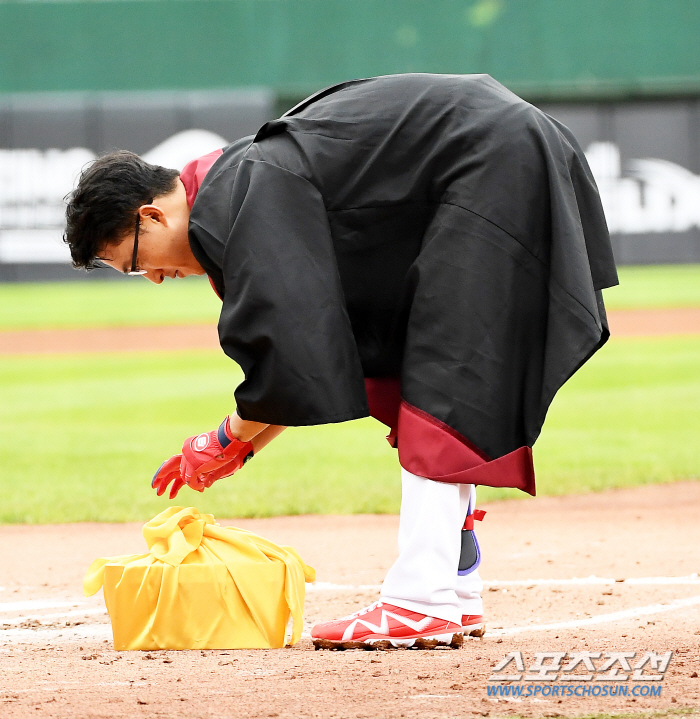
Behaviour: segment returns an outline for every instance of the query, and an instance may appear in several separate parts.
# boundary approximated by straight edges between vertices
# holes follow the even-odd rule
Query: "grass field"
[[[201,352],[1,358],[0,373],[3,400],[0,410],[0,522],[117,521],[148,518],[166,505],[166,500],[156,498],[149,486],[150,476],[164,459],[178,451],[183,438],[215,426],[232,407],[231,391],[241,377],[230,362],[218,352]],[[565,386],[555,401],[535,451],[540,493],[572,493],[697,476],[700,465],[700,372],[700,338],[615,339]],[[395,452],[384,442],[384,427],[371,418],[345,424],[289,429],[233,479],[221,481],[201,496],[185,488],[178,500],[219,516],[261,516],[306,513],[397,512],[399,504],[399,483]],[[516,491],[479,490],[481,499],[519,495]]]
[[[219,352],[190,351],[174,353],[0,357],[0,522],[122,521],[147,519],[168,504],[149,489],[150,478],[161,461],[178,451],[184,437],[212,428],[233,408],[232,391],[241,378],[238,368]],[[698,476],[700,468],[700,371],[700,337],[613,340],[565,386],[555,400],[535,451],[539,493],[572,493]],[[221,517],[313,513],[396,512],[400,503],[396,456],[383,438],[385,428],[373,419],[342,424],[288,430],[234,478],[221,481],[201,496],[185,488],[178,499]],[[57,307],[70,308],[81,293],[87,315],[99,320],[98,303],[109,300],[110,322],[132,324],[127,317],[173,317],[165,303],[158,311],[133,298],[119,302],[126,283],[66,285],[0,286],[2,320],[8,325],[12,316],[6,305],[30,296],[21,328],[41,326],[41,314],[68,321],[69,317],[53,313]],[[629,268],[623,271],[623,286],[610,291],[609,305],[639,308],[652,296],[656,306],[700,306],[693,293],[700,284],[700,267],[682,268]],[[192,281],[189,298],[192,322],[196,303],[218,302],[205,284]],[[481,500],[520,494],[514,491],[481,489]],[[175,292],[142,284],[149,290]]]
[[[159,287],[141,278],[112,282],[90,282],[86,281],[33,284],[0,284],[0,330],[15,330],[24,329],[179,324],[216,322],[221,304],[205,278],[192,277],[185,280],[167,280]],[[606,305],[611,309],[629,309],[700,306],[700,265],[625,267],[620,270],[621,285],[605,291]]]
[[[158,286],[142,278],[129,278],[130,281],[84,281],[49,283],[0,284],[0,330],[91,327],[179,325],[193,323],[216,323],[221,304],[206,278],[192,277],[185,280],[168,280]]]

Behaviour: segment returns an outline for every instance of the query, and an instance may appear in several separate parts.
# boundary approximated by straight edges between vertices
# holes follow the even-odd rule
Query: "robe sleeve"
[[[235,391],[238,413],[242,419],[280,425],[295,426],[340,422],[369,415],[363,373],[344,300],[325,206],[320,192],[306,179],[270,163],[245,159],[239,166],[230,199],[229,234],[223,256],[224,297],[218,329],[222,350],[241,366],[246,378]]]

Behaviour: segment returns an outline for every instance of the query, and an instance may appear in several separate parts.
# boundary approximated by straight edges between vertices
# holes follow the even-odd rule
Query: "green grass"
[[[700,264],[689,264],[685,265],[659,265],[622,267],[618,269],[620,285],[604,290],[605,304],[610,309],[633,309],[656,308],[700,307]]]
[[[90,282],[86,281],[32,284],[0,284],[0,330],[13,330],[37,328],[86,327],[204,323],[217,321],[220,303],[205,278],[192,277],[185,280],[167,281],[158,287],[140,278],[122,282]],[[605,291],[606,304],[612,309],[700,306],[700,265],[625,267],[620,269],[621,285]]]
[[[600,490],[610,488],[672,481],[681,478],[698,478],[700,474],[700,371],[700,337],[613,339],[569,381],[555,398],[541,436],[534,448],[541,491],[548,494],[567,494]]]
[[[0,522],[126,521],[147,519],[169,503],[149,490],[150,477],[162,460],[178,451],[184,437],[212,428],[233,408],[232,390],[241,379],[239,370],[219,352],[171,353],[0,358]],[[700,337],[651,339],[614,339],[566,385],[556,398],[535,451],[539,494],[569,494],[697,476],[700,460],[697,438],[700,434]],[[372,418],[346,424],[288,430],[234,478],[220,482],[202,496],[184,489],[179,500],[220,516],[263,516],[304,513],[397,512],[400,492],[396,457],[383,438],[384,428]],[[147,282],[90,282],[0,285],[0,329],[170,324],[216,321],[220,304],[205,279],[192,278],[157,287]],[[621,268],[621,286],[606,291],[606,303],[611,309],[700,306],[700,265]],[[481,500],[518,496],[518,491],[482,489]]]
[[[4,400],[0,409],[0,522],[118,521],[149,518],[168,504],[150,489],[151,476],[165,458],[178,452],[185,437],[216,427],[224,415],[233,409],[232,391],[241,378],[234,364],[218,352],[189,352],[21,358],[0,358],[0,391]],[[359,422],[287,431],[231,481],[221,482],[202,495],[185,488],[177,503],[190,503],[219,516],[256,516],[316,512],[395,512],[398,486],[393,454],[374,419]]]
[[[221,305],[206,278],[191,277],[183,280],[166,280],[162,285],[156,285],[142,278],[132,278],[128,281],[88,281],[33,283],[12,283],[0,284],[0,330],[127,326],[143,325],[148,326],[199,323],[217,323]]]
[[[170,503],[151,492],[150,479],[160,462],[178,451],[184,437],[213,428],[233,407],[232,390],[241,379],[237,368],[219,352],[192,351],[173,353],[16,357],[0,357],[0,522],[126,521],[148,519]],[[540,494],[566,494],[694,477],[700,466],[700,373],[700,337],[614,340],[574,377],[557,396],[535,451]],[[383,426],[370,418],[350,423],[288,430],[233,478],[220,481],[202,495],[183,489],[177,503],[192,504],[219,517],[315,513],[397,512],[399,507],[399,476],[395,452],[385,443]],[[515,490],[492,490],[480,489],[480,500],[519,495]]]

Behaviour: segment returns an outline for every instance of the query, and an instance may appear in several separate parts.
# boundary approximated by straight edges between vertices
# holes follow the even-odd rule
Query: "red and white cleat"
[[[461,623],[464,636],[479,637],[483,637],[485,633],[485,624],[482,615],[462,615]]]
[[[424,649],[433,649],[437,647],[459,648],[462,643],[462,630],[459,625],[448,621],[408,610],[379,601],[345,618],[315,625],[310,633],[316,649],[350,649],[354,648],[373,649],[405,648]]]

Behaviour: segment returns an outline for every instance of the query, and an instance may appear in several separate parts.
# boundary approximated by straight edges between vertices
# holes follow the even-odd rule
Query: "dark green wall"
[[[0,92],[121,90],[267,86],[284,95],[300,95],[339,80],[379,74],[416,71],[458,73],[487,72],[528,98],[603,97],[700,94],[700,0],[165,0],[110,2],[0,2]]]

